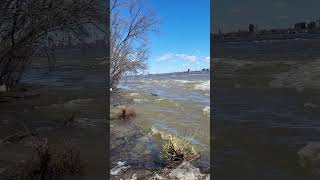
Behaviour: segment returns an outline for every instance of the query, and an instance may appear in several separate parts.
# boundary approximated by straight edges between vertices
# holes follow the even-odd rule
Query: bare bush
[[[146,61],[148,57],[148,37],[149,33],[156,30],[155,26],[158,22],[155,14],[151,9],[143,8],[141,0],[111,0],[110,13],[110,24],[111,28],[110,43],[111,58],[110,69],[110,84],[111,88],[116,88],[121,78],[125,75],[129,73],[136,73],[140,70],[146,69]]]
[[[58,40],[64,34],[71,34],[75,37],[81,38],[79,37],[89,35],[86,31],[86,25],[101,21],[102,14],[97,6],[99,3],[95,0],[2,0],[0,4],[0,80],[0,84],[4,83],[7,87],[11,88],[18,83],[27,66],[30,62],[30,58],[39,47],[44,48],[48,58],[49,63],[54,63],[55,59],[53,54],[50,50],[50,46],[54,40]]]
[[[79,157],[79,151],[74,148],[74,146],[68,143],[64,143],[53,145],[49,145],[46,139],[42,140],[38,140],[33,142],[34,150],[35,154],[31,160],[22,165],[20,172],[16,175],[15,179],[22,180],[52,180],[57,179],[62,176],[66,174],[75,174],[80,172],[82,168],[82,164]]]

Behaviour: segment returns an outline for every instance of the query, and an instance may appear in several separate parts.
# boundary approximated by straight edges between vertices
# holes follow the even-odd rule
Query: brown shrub
[[[120,120],[128,120],[136,117],[136,113],[133,107],[123,106],[121,106],[117,114],[117,118]]]
[[[79,151],[74,148],[71,144],[64,143],[55,145],[48,145],[47,140],[42,141],[34,142],[34,151],[35,153],[31,160],[24,164],[23,165],[20,172],[15,179],[22,180],[54,180],[65,174],[72,174],[79,173],[81,169],[81,163],[79,157]]]

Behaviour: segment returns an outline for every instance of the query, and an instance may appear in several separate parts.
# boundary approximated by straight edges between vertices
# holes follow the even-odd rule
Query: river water
[[[32,63],[20,83],[27,84],[26,91],[40,94],[36,97],[15,99],[0,104],[0,137],[3,138],[11,135],[19,131],[25,131],[24,126],[33,131],[37,131],[40,136],[48,139],[49,144],[62,144],[63,142],[72,143],[80,153],[80,159],[84,166],[83,170],[80,174],[63,176],[61,179],[106,179],[106,162],[105,155],[107,146],[106,145],[106,98],[105,67],[101,61],[95,57],[85,56],[80,56],[76,54],[71,54],[68,50],[57,54],[56,59],[56,67],[49,71],[46,57],[32,57]],[[26,138],[19,141],[0,145],[0,179],[6,175],[7,171],[14,171],[15,166],[21,163],[21,161],[27,161],[33,154],[32,147],[26,143],[30,139]],[[64,125],[67,119],[73,115],[75,115],[73,124],[68,127]]]
[[[319,88],[320,66],[320,44],[318,39],[296,39],[291,40],[221,43],[213,43],[213,49],[215,73],[214,108],[215,117],[214,124],[214,176],[218,179],[244,179],[248,180],[261,179],[286,180],[319,179],[312,173],[312,169],[303,168],[300,163],[299,151],[311,141],[320,141],[320,112],[319,108],[320,100]]]
[[[191,138],[192,143],[202,151],[208,153],[210,148],[209,140],[210,130],[210,78],[208,73],[200,74],[189,74],[174,75],[160,75],[142,76],[128,77],[127,81],[122,83],[122,86],[130,90],[134,90],[134,93],[129,94],[133,100],[135,104],[134,106],[138,115],[138,123],[144,127],[150,128],[154,131],[158,131],[167,133],[174,134],[181,138],[186,137]]]

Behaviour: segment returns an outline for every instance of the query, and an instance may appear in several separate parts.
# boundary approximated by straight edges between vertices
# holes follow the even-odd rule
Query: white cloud
[[[203,60],[207,60],[208,57],[204,57],[193,55],[187,54],[171,53],[167,53],[163,55],[158,58],[159,61],[167,61],[176,60],[185,61],[194,62]]]

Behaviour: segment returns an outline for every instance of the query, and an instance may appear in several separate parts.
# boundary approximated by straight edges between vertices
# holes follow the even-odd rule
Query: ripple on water
[[[136,103],[141,103],[150,102],[150,100],[146,99],[134,99],[132,100]]]

